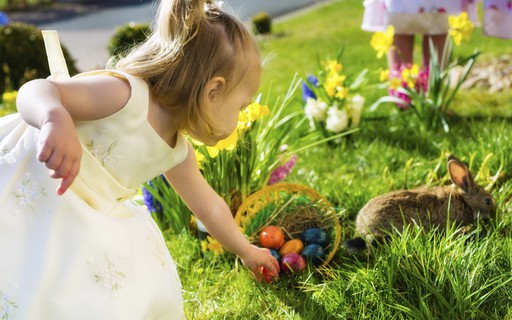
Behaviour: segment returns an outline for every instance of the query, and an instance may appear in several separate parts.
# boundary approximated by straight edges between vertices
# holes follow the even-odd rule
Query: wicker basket
[[[267,225],[279,225],[283,230],[287,239],[298,238],[305,229],[313,227],[318,227],[328,231],[331,241],[330,245],[326,248],[326,259],[319,267],[325,267],[333,258],[340,243],[341,237],[340,225],[332,205],[326,198],[314,190],[304,185],[285,183],[279,183],[264,188],[248,197],[239,207],[235,216],[235,221],[253,244],[260,245],[259,238],[259,232]],[[268,208],[266,215],[261,213]]]

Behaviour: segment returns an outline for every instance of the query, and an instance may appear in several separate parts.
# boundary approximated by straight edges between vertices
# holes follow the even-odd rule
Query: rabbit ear
[[[451,155],[448,159],[448,171],[450,175],[452,182],[456,184],[456,185],[467,193],[468,193],[473,189],[474,183],[473,179],[466,165],[465,165],[457,158]]]

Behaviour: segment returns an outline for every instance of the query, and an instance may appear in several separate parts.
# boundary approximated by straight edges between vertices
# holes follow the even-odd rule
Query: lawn
[[[441,233],[431,232],[424,235],[419,227],[406,228],[401,236],[393,236],[389,242],[366,255],[350,255],[341,246],[329,267],[321,273],[308,272],[292,277],[285,277],[270,285],[256,283],[239,261],[229,254],[215,258],[204,258],[198,240],[189,234],[167,234],[168,246],[177,264],[183,286],[186,312],[189,319],[512,319],[512,226],[510,199],[512,195],[510,172],[512,165],[512,138],[510,123],[512,95],[509,91],[491,94],[483,89],[462,90],[455,101],[449,132],[420,132],[411,117],[401,116],[394,106],[383,106],[374,111],[364,109],[360,130],[336,148],[322,145],[299,152],[297,164],[287,181],[308,185],[327,197],[336,208],[342,228],[341,235],[343,240],[353,237],[354,219],[359,209],[371,198],[388,191],[425,184],[438,185],[446,180],[446,155],[453,153],[468,163],[477,180],[489,187],[498,204],[498,218],[489,225],[477,225],[467,232],[451,227]],[[362,1],[344,0],[329,2],[303,14],[273,23],[273,36],[259,37],[263,56],[267,57],[260,91],[275,98],[284,95],[295,74],[304,77],[315,68],[317,56],[334,55],[340,46],[344,46],[343,64],[346,74],[359,72],[368,67],[371,79],[378,79],[378,69],[385,68],[385,61],[377,59],[369,43],[371,34],[361,31]],[[484,37],[478,28],[471,41],[456,50],[459,55],[470,54],[476,47],[483,52],[476,63],[484,63],[509,52],[510,41]],[[363,92],[368,105],[384,94],[383,90],[374,88]],[[303,103],[298,90],[290,106],[290,110],[301,110]]]

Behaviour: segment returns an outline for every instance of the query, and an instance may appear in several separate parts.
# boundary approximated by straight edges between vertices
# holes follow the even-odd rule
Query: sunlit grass
[[[295,277],[286,277],[270,285],[255,283],[246,269],[231,255],[214,260],[202,258],[198,241],[190,236],[171,236],[170,250],[177,262],[185,293],[185,309],[190,319],[460,319],[512,319],[512,218],[511,211],[512,185],[510,171],[512,167],[511,92],[492,94],[479,90],[462,91],[453,106],[454,116],[450,117],[450,131],[419,133],[412,118],[398,112],[394,106],[382,106],[375,112],[366,111],[359,132],[351,135],[341,146],[333,148],[323,145],[299,152],[297,165],[287,181],[311,186],[327,197],[339,211],[343,241],[353,236],[353,221],[359,209],[372,197],[391,190],[414,187],[422,184],[439,185],[447,182],[446,157],[451,152],[466,161],[481,183],[489,186],[498,203],[498,219],[489,226],[477,226],[466,232],[453,228],[444,231],[425,234],[417,227],[406,228],[402,235],[393,235],[387,244],[374,250],[369,255],[351,256],[340,247],[329,268],[323,274],[307,272]],[[332,1],[312,11],[274,24],[274,36],[260,39],[263,54],[272,56],[264,68],[261,91],[283,96],[296,72],[303,77],[315,68],[317,55],[333,55],[341,45],[345,45],[344,62],[345,70],[354,70],[354,74],[365,68],[375,71],[385,67],[385,60],[377,60],[369,44],[370,34],[360,30],[362,14],[362,0]],[[499,39],[485,38],[478,29],[471,41],[458,49],[459,54],[470,54],[477,46],[483,53],[479,59],[486,60],[507,52],[510,43]],[[364,93],[369,103],[385,93],[375,88]],[[299,91],[293,108],[303,108]],[[490,176],[498,173],[499,179],[491,182]]]

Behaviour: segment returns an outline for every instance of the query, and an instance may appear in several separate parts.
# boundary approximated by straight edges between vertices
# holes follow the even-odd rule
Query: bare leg
[[[430,54],[429,39],[431,39],[433,45],[437,52],[438,60],[440,64],[444,48],[447,35],[448,34],[441,34],[439,35],[427,35],[423,36],[422,46],[423,60],[423,65],[428,66],[430,62]]]
[[[390,50],[388,54],[388,65],[391,70],[399,70],[400,66],[404,64],[408,65],[412,64],[413,60],[414,35],[395,34],[394,37],[393,46]]]

